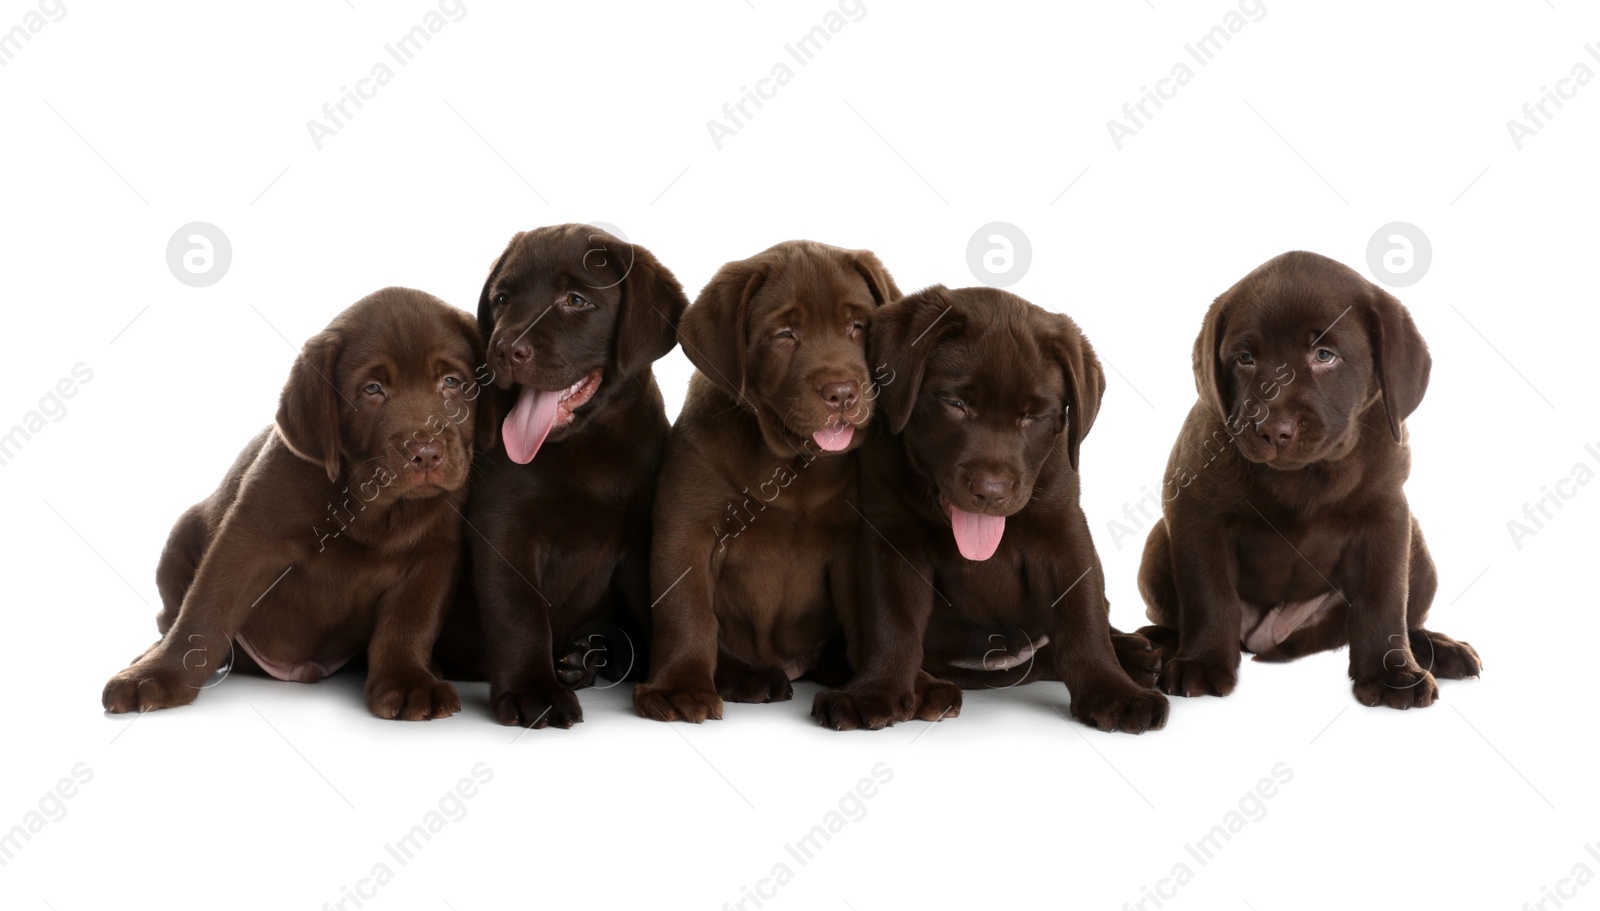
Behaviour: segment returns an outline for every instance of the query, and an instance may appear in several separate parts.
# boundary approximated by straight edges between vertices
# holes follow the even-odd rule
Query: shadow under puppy
[[[836,640],[853,622],[857,527],[855,457],[873,413],[873,382],[866,357],[866,327],[872,312],[900,295],[889,274],[873,253],[793,240],[722,267],[685,314],[678,337],[696,367],[681,414],[671,432],[656,508],[651,580],[655,600],[651,675],[633,694],[637,712],[655,720],[700,722],[722,717],[723,701],[764,702],[790,699],[793,678],[845,660]]]
[[[1236,685],[1241,646],[1261,661],[1282,661],[1350,644],[1349,670],[1359,702],[1402,709],[1432,704],[1438,692],[1434,677],[1475,677],[1482,667],[1473,647],[1423,627],[1437,587],[1436,569],[1402,490],[1411,463],[1405,419],[1419,406],[1428,384],[1432,358],[1408,311],[1393,296],[1336,261],[1309,252],[1288,252],[1261,265],[1214,301],[1193,347],[1193,362],[1198,396],[1172,451],[1163,488],[1164,512],[1147,539],[1138,581],[1154,626],[1142,630],[1172,651],[1163,670],[1162,688],[1175,696],[1228,695]]]
[[[877,423],[861,455],[861,494],[867,527],[862,536],[860,644],[851,657],[858,674],[847,686],[818,693],[812,711],[817,722],[836,729],[877,728],[914,718],[932,721],[960,713],[963,687],[1005,687],[1049,677],[1067,683],[1072,716],[1100,728],[1137,733],[1165,725],[1168,701],[1152,688],[1159,655],[1144,638],[1111,629],[1102,571],[1079,500],[1079,449],[1099,410],[1105,378],[1093,349],[1073,321],[1000,290],[933,287],[878,310],[871,327],[872,361],[882,373],[879,403],[886,419]]]
[[[592,679],[594,661],[609,661],[611,673],[628,674],[633,644],[646,642],[651,508],[669,425],[651,365],[676,345],[676,324],[688,302],[676,278],[648,251],[589,225],[567,224],[518,233],[493,266],[480,295],[478,318],[495,384],[510,399],[498,446],[479,464],[468,513],[472,590],[459,601],[438,653],[451,673],[484,673],[490,682],[491,712],[501,724],[566,728],[582,721],[581,705],[569,685]],[[570,645],[591,629],[593,643]]]
[[[456,692],[430,669],[430,653],[459,573],[460,525],[476,432],[480,448],[492,440],[494,415],[480,413],[483,398],[472,371],[483,355],[472,317],[421,291],[389,287],[357,302],[306,343],[283,390],[275,424],[251,439],[213,494],[183,513],[171,532],[156,574],[163,605],[156,621],[163,638],[107,683],[101,699],[110,712],[142,711],[191,703],[212,673],[229,665],[290,681],[314,683],[356,657],[367,657],[366,699],[374,715],[411,720],[448,716],[460,708]]]

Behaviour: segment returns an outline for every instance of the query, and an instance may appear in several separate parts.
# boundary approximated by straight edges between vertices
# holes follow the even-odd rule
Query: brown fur
[[[1481,664],[1472,646],[1423,628],[1437,585],[1434,565],[1402,490],[1411,463],[1404,420],[1421,403],[1432,361],[1411,316],[1393,296],[1332,259],[1294,251],[1266,262],[1214,301],[1194,346],[1193,362],[1199,395],[1167,463],[1164,516],[1149,534],[1140,571],[1140,588],[1155,626],[1142,631],[1171,648],[1161,685],[1171,695],[1227,695],[1236,685],[1241,645],[1257,651],[1256,660],[1278,662],[1350,644],[1349,670],[1359,702],[1401,708],[1430,705],[1438,695],[1434,678],[1476,676]],[[1300,618],[1282,607],[1304,603]]]
[[[872,417],[873,380],[865,356],[865,324],[875,309],[900,295],[888,273],[873,254],[795,240],[722,267],[684,316],[679,338],[697,368],[682,413],[672,430],[656,508],[651,580],[655,627],[650,678],[635,689],[635,707],[646,718],[697,722],[722,717],[723,701],[764,702],[791,698],[790,678],[815,668],[854,610],[856,450]],[[825,452],[810,435],[842,419],[858,428],[847,449]]]
[[[1105,730],[1139,732],[1164,726],[1167,699],[1136,680],[1154,682],[1155,654],[1146,640],[1111,630],[1102,570],[1079,501],[1078,451],[1098,412],[1105,379],[1092,347],[1071,320],[994,289],[950,290],[937,285],[878,311],[871,327],[872,360],[885,375],[879,404],[885,414],[862,452],[863,531],[860,644],[853,662],[859,673],[847,686],[818,694],[812,716],[835,729],[877,728],[914,718],[931,721],[959,714],[963,687],[1005,687],[1045,677],[1063,680],[1070,691],[1072,716]],[[957,550],[949,507],[1007,518],[998,549],[986,560],[970,560]],[[991,659],[1041,645],[1027,664],[997,669]]]
[[[105,686],[102,704],[111,712],[143,711],[192,703],[209,677],[231,659],[235,669],[260,669],[243,644],[274,666],[298,666],[305,683],[318,679],[328,665],[367,656],[367,705],[379,717],[413,720],[447,716],[460,709],[455,690],[430,671],[430,655],[458,569],[460,518],[476,431],[485,446],[494,429],[493,415],[480,415],[481,398],[473,373],[483,354],[471,317],[420,291],[391,287],[357,302],[305,345],[283,390],[276,425],[257,435],[234,462],[217,491],[181,515],[166,544],[156,576],[164,605],[156,621],[163,638]]]
[[[596,393],[573,411],[573,422],[555,429],[527,465],[511,462],[501,441],[480,464],[468,509],[470,557],[474,595],[463,597],[440,644],[441,661],[453,674],[488,676],[492,715],[504,725],[569,728],[582,720],[581,705],[569,684],[587,682],[598,662],[609,662],[612,673],[627,674],[632,662],[618,658],[635,638],[642,647],[647,616],[650,512],[669,422],[650,365],[674,347],[676,324],[688,303],[676,278],[650,252],[586,225],[567,224],[517,234],[493,266],[480,295],[479,326],[489,350],[495,385],[510,399],[525,385],[544,390],[564,389],[594,370],[603,371]],[[570,660],[571,642],[587,628],[600,628],[617,641],[597,639]]]

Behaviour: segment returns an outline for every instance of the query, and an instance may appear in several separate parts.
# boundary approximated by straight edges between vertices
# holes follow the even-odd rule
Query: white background
[[[18,823],[77,762],[94,776],[0,871],[0,904],[67,911],[123,905],[323,908],[387,859],[394,875],[367,908],[725,907],[786,861],[793,873],[768,908],[1126,907],[1185,861],[1193,879],[1161,885],[1171,908],[1523,907],[1584,864],[1600,874],[1590,694],[1600,483],[1586,486],[1519,549],[1506,524],[1600,449],[1593,376],[1598,85],[1587,85],[1518,151],[1505,124],[1588,56],[1600,15],[1571,0],[1459,5],[1272,1],[1204,68],[1182,49],[1224,18],[1227,3],[900,4],[874,0],[803,68],[782,50],[833,9],[825,2],[467,5],[319,152],[304,126],[431,8],[425,2],[151,6],[70,0],[0,71],[6,367],[0,429],[20,420],[80,361],[94,376],[0,471],[7,600],[0,650],[10,721],[0,754],[0,830]],[[725,720],[693,728],[638,720],[624,688],[584,693],[585,724],[518,736],[488,719],[484,686],[465,686],[462,715],[419,725],[373,719],[348,675],[313,687],[232,677],[188,707],[133,719],[100,713],[101,685],[154,638],[155,562],[172,520],[212,489],[239,448],[268,421],[298,345],[356,298],[390,283],[419,287],[470,310],[490,262],[517,229],[587,219],[612,222],[674,269],[692,297],[721,263],[796,237],[876,250],[903,289],[975,284],[964,251],[978,225],[1005,220],[1031,238],[1033,265],[1012,291],[1077,318],[1109,367],[1104,409],[1083,449],[1084,504],[1105,564],[1116,623],[1139,625],[1138,539],[1113,544],[1106,524],[1160,480],[1169,445],[1194,396],[1188,353],[1208,301],[1261,261],[1288,249],[1314,249],[1364,271],[1369,237],[1392,220],[1416,224],[1432,239],[1432,268],[1400,295],[1434,351],[1432,388],[1411,422],[1415,465],[1407,491],[1441,569],[1433,626],[1477,645],[1487,666],[1480,682],[1445,682],[1435,707],[1403,713],[1355,705],[1340,652],[1278,667],[1249,664],[1233,697],[1176,701],[1164,732],[1105,735],[1061,718],[1068,694],[1054,683],[969,696],[959,719],[838,735],[809,722],[810,683],[785,705],[728,707]],[[192,220],[217,224],[232,239],[232,269],[208,289],[180,285],[164,260],[169,235]],[[408,866],[383,852],[480,761],[494,777]],[[784,852],[880,762],[894,776],[807,866]],[[1294,776],[1208,865],[1185,852],[1280,761]],[[1105,123],[1183,59],[1195,78],[1119,151]],[[793,79],[718,151],[705,124],[782,60]],[[674,414],[691,368],[676,351],[656,368]],[[6,0],[0,30],[22,22],[30,4]],[[1579,889],[1578,906],[1600,903],[1596,882]]]

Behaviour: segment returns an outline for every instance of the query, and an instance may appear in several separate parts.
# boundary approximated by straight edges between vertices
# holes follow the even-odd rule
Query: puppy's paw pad
[[[559,688],[549,691],[514,689],[491,694],[491,711],[501,724],[541,729],[549,727],[568,729],[583,720],[581,707],[576,694],[570,690]]]
[[[188,674],[182,670],[135,665],[112,677],[103,689],[102,704],[106,711],[114,714],[146,711],[185,705],[194,702],[201,688],[188,683]]]
[[[698,724],[708,720],[720,720],[723,715],[723,699],[715,691],[645,683],[635,687],[634,694],[635,710],[643,717],[660,721],[685,721]]]
[[[454,686],[431,675],[419,675],[411,677],[398,677],[367,683],[367,699],[369,710],[379,718],[395,720],[416,721],[447,717],[460,711],[460,701]]]
[[[633,670],[636,658],[631,638],[624,632],[613,627],[602,625],[576,636],[554,656],[557,677],[565,685],[573,689],[592,686],[601,678],[613,681],[621,680]]]
[[[812,716],[820,725],[842,731],[859,729],[878,730],[900,721],[910,720],[916,711],[916,694],[910,691],[901,693],[886,690],[845,688],[822,691],[814,700]]]
[[[1426,707],[1434,703],[1438,696],[1438,686],[1433,675],[1419,667],[1412,666],[1385,670],[1377,674],[1361,677],[1354,681],[1353,690],[1357,702],[1370,707],[1385,706],[1401,710]]]
[[[1212,695],[1221,697],[1229,695],[1237,685],[1237,665],[1212,660],[1173,658],[1165,663],[1160,674],[1161,690],[1169,695],[1191,697]]]

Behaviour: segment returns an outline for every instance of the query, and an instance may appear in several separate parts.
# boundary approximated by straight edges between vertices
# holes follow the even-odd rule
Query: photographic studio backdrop
[[[587,904],[617,907],[879,909],[1017,904],[1110,908],[1562,907],[1600,903],[1589,659],[1595,637],[1600,448],[1594,368],[1600,13],[1570,0],[1477,5],[1130,0],[1093,4],[720,0],[684,4],[313,1],[251,6],[28,0],[0,4],[5,375],[0,446],[6,600],[0,656],[11,714],[0,786],[0,894],[6,907],[68,910],[154,903],[262,908],[481,909]],[[996,284],[1078,320],[1105,362],[1109,389],[1082,456],[1083,504],[1104,564],[1115,624],[1144,622],[1134,575],[1170,445],[1195,396],[1189,350],[1208,302],[1260,262],[1291,248],[1326,253],[1389,287],[1410,309],[1434,353],[1432,384],[1411,425],[1414,465],[1407,492],[1441,570],[1432,626],[1476,645],[1486,662],[1481,680],[1443,683],[1436,706],[1403,713],[1354,703],[1342,652],[1271,667],[1246,661],[1234,696],[1174,701],[1167,729],[1134,738],[1067,722],[1059,683],[969,694],[960,718],[840,735],[810,722],[811,683],[782,705],[730,705],[722,722],[668,726],[634,716],[627,685],[581,693],[586,721],[570,731],[503,729],[486,715],[486,686],[464,685],[461,715],[414,725],[370,717],[352,674],[309,687],[233,675],[183,709],[111,718],[98,707],[103,682],[155,639],[155,562],[173,520],[213,488],[244,442],[269,421],[298,346],[344,307],[383,285],[415,286],[471,310],[490,263],[516,230],[564,221],[603,222],[654,251],[694,295],[720,264],[794,237],[875,250],[901,286]],[[676,350],[655,371],[674,414],[692,369]]]

